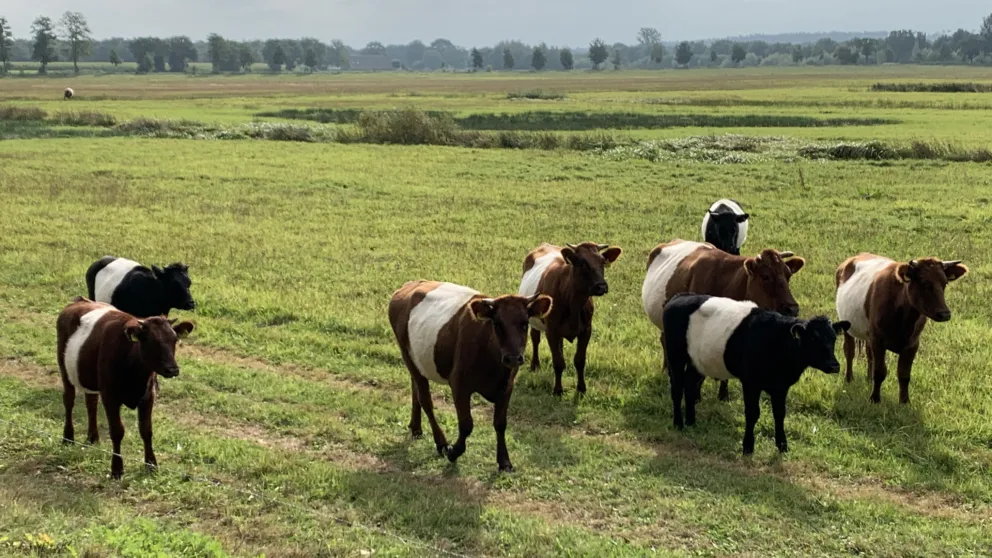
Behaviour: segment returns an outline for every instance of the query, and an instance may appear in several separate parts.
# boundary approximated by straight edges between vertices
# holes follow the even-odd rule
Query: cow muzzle
[[[596,284],[593,288],[592,292],[593,296],[602,296],[607,294],[609,290],[608,284],[606,282],[602,282]]]
[[[173,378],[178,376],[180,372],[178,365],[174,367],[168,367],[164,368],[159,374],[163,377],[168,378]]]
[[[196,302],[192,299],[190,299],[186,301],[181,309],[184,310],[194,310],[196,307]]]
[[[521,366],[525,360],[523,354],[508,355],[510,354],[504,354],[502,357],[502,364],[507,367],[512,368]]]
[[[780,313],[786,316],[791,317],[799,317],[799,308],[798,304],[792,304],[790,305],[786,305],[781,308]]]
[[[943,310],[935,313],[932,319],[937,322],[946,322],[950,320],[952,315],[950,310]]]

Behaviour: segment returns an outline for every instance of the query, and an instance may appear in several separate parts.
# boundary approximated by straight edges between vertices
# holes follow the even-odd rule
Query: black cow
[[[834,352],[837,335],[851,327],[848,321],[831,323],[827,316],[804,320],[757,308],[753,302],[703,295],[680,293],[671,298],[666,304],[663,312],[664,344],[669,371],[675,426],[680,429],[684,427],[681,403],[684,394],[686,402],[685,424],[695,424],[695,407],[698,391],[704,377],[726,380],[732,377],[740,379],[744,395],[746,424],[743,446],[743,454],[752,454],[754,447],[754,427],[760,415],[759,401],[762,390],[770,395],[775,423],[776,445],[781,453],[788,451],[784,425],[787,393],[809,366],[830,374],[836,374],[841,369]]]
[[[120,310],[139,318],[169,314],[170,309],[193,310],[196,305],[189,290],[191,285],[187,266],[181,263],[174,263],[163,268],[153,265],[151,269],[133,261],[111,256],[105,256],[91,265],[85,276],[90,300],[108,303]]]
[[[721,250],[734,255],[740,255],[740,250],[747,237],[749,215],[743,209],[739,202],[731,199],[721,199],[711,205],[703,219],[701,229],[703,240]]]

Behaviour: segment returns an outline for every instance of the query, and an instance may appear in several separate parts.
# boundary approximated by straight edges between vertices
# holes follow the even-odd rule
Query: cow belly
[[[660,330],[663,326],[662,321],[664,306],[667,301],[667,295],[668,285],[680,263],[690,254],[697,249],[705,245],[697,242],[685,241],[663,249],[655,258],[647,272],[642,288],[642,305],[648,317]]]
[[[130,271],[140,265],[136,262],[122,258],[118,258],[106,266],[98,272],[95,278],[95,295],[96,301],[108,303],[112,303],[112,296],[114,292]]]
[[[82,385],[79,375],[81,353],[84,345],[91,336],[98,321],[108,312],[112,310],[109,306],[91,311],[81,317],[79,326],[70,336],[67,342],[63,359],[68,379],[75,388],[87,394],[98,393],[98,391],[88,389]]]
[[[706,301],[690,316],[687,334],[687,347],[690,360],[698,372],[708,377],[721,380],[727,380],[733,377],[726,365],[725,352],[728,341],[744,319],[748,317],[757,306],[751,302],[739,302],[724,298],[715,297]]]
[[[420,374],[431,381],[447,384],[447,380],[438,373],[435,358],[435,350],[440,330],[452,320],[455,316],[478,292],[468,288],[448,283],[443,283],[435,289],[427,293],[424,299],[412,309],[408,323],[410,346],[410,356]]]
[[[870,329],[870,322],[866,310],[866,303],[869,291],[876,276],[892,261],[886,258],[876,258],[856,263],[855,271],[849,279],[838,287],[836,295],[836,307],[839,320],[846,320],[852,324],[847,333],[858,339],[867,340]]]

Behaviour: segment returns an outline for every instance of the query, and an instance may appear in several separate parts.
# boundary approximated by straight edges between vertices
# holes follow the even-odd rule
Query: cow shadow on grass
[[[899,404],[898,399],[898,384],[891,377],[883,384],[881,402],[873,405],[869,400],[873,384],[862,374],[847,384],[841,376],[834,393],[833,414],[837,424],[852,434],[852,452],[861,452],[865,459],[873,460],[881,448],[885,452],[881,457],[895,460],[904,466],[907,473],[905,480],[908,484],[914,484],[938,490],[953,490],[946,481],[969,473],[973,466],[961,458],[933,443],[933,437],[939,435],[927,427],[920,409],[914,404]],[[925,394],[917,394],[916,398],[925,397]]]

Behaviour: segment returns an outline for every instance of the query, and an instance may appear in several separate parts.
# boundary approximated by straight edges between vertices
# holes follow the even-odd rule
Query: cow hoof
[[[62,445],[69,445],[74,444],[74,439],[70,437],[63,437],[61,441]]]
[[[561,397],[563,394],[563,389],[559,387],[553,389],[553,395],[556,397]]]
[[[789,451],[787,443],[777,444],[778,449],[780,453],[786,453]]]
[[[881,401],[880,397],[874,395],[870,397],[870,402],[874,404],[879,404]]]
[[[443,457],[448,455],[451,450],[451,446],[446,444],[436,445],[436,448],[438,455]]]
[[[499,472],[502,473],[512,473],[514,472],[514,468],[511,463],[508,462],[508,463],[500,465],[499,468]]]
[[[410,429],[411,437],[414,439],[420,439],[424,436],[423,435],[422,429]]]
[[[110,476],[112,480],[121,480],[123,473],[122,471],[114,472],[112,471]]]
[[[676,429],[681,431],[684,430],[684,424],[680,423],[675,423],[674,426]]]
[[[147,472],[151,473],[155,473],[157,471],[158,467],[157,468],[157,463],[151,462],[153,463],[146,462],[145,465]]]

